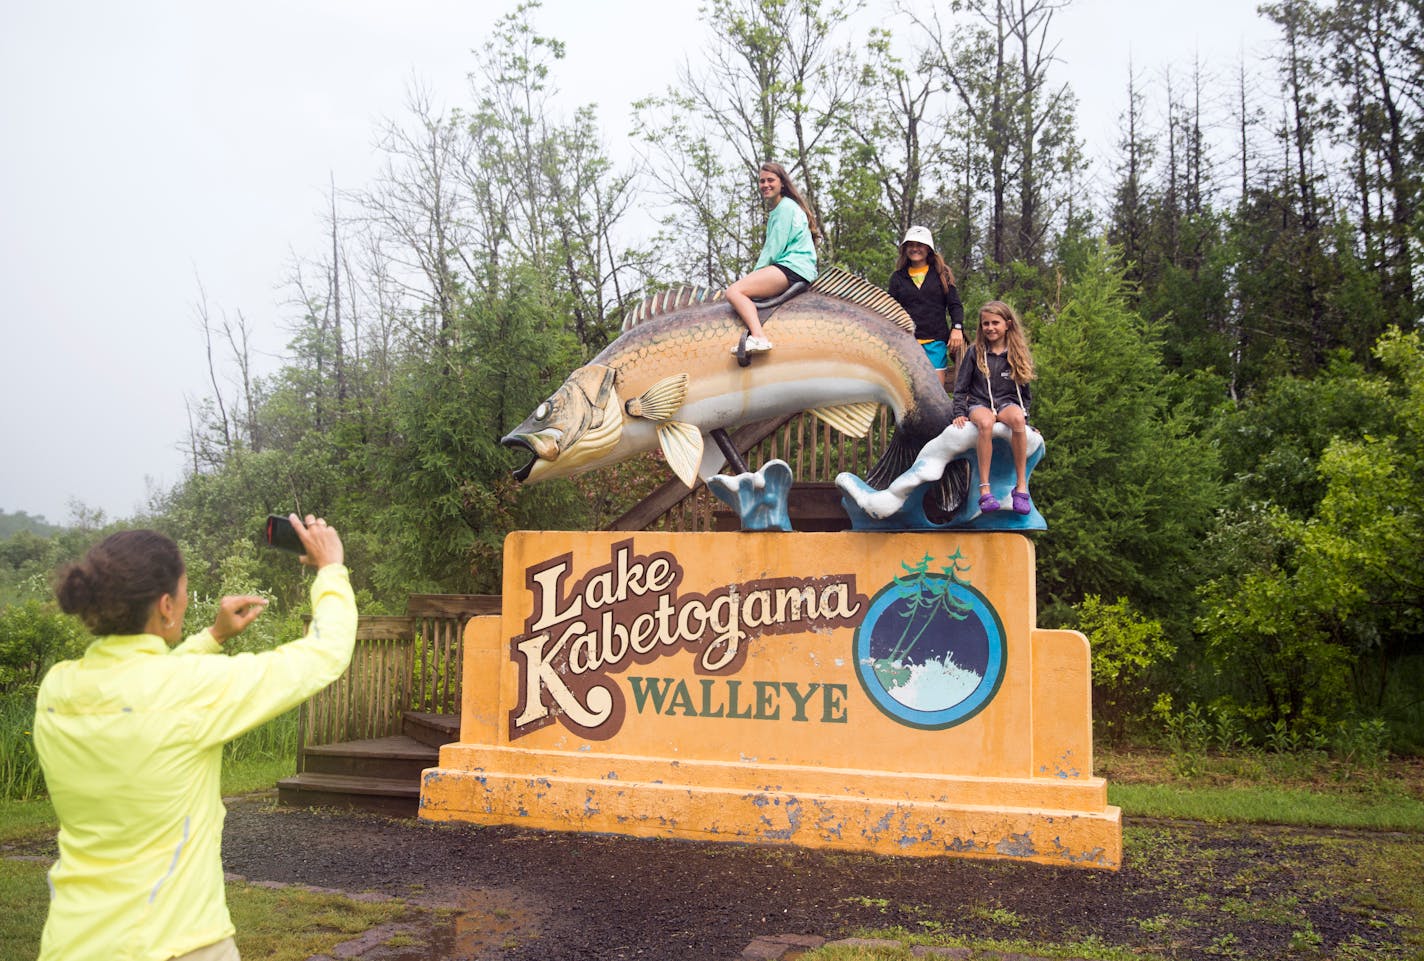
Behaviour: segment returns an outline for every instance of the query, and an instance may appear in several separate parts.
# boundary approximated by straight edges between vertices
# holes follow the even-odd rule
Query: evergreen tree
[[[1169,406],[1168,376],[1161,363],[1161,328],[1144,320],[1128,306],[1130,289],[1117,253],[1103,246],[1069,282],[1066,304],[1056,316],[1044,318],[1033,326],[1038,374],[1031,423],[1044,434],[1048,452],[1032,478],[1035,496],[1049,525],[1038,550],[1039,604],[1047,622],[1071,620],[1067,608],[1091,595],[1132,598],[1139,609],[1181,631],[1190,615],[1197,572],[1193,550],[1208,526],[1218,495],[1216,455],[1209,443],[1188,431],[1188,420]]]
[[[580,363],[580,347],[539,281],[536,266],[508,267],[501,290],[462,300],[451,347],[431,357],[411,357],[389,414],[394,443],[375,451],[371,469],[378,495],[361,510],[384,551],[372,559],[375,584],[382,593],[499,591],[503,536],[513,528],[576,525],[582,514],[567,483],[520,488],[509,474],[517,460],[498,443]]]

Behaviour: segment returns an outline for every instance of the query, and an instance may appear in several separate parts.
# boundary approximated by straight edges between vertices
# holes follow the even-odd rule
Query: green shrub
[[[1104,604],[1097,595],[1088,595],[1077,607],[1079,627],[1090,641],[1095,722],[1110,741],[1119,741],[1130,729],[1145,722],[1154,697],[1149,681],[1155,670],[1169,661],[1177,651],[1158,620],[1141,617],[1126,598],[1120,597],[1113,604]]]
[[[33,694],[43,676],[54,662],[80,656],[92,638],[75,619],[58,611],[52,603],[28,600],[0,608],[0,694],[20,692]]]
[[[0,798],[15,800],[28,800],[45,794],[45,787],[33,744],[34,696],[29,693],[0,693]]]

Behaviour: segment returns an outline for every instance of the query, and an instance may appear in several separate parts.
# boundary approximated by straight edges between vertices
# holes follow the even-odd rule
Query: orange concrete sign
[[[1106,783],[1092,774],[1089,651],[1081,633],[1035,628],[1034,547],[1023,534],[963,532],[947,533],[702,533],[515,532],[506,539],[502,616],[471,619],[464,638],[462,739],[441,749],[440,766],[424,772],[421,817],[540,828],[823,847],[897,854],[1001,857],[1116,870],[1121,860],[1121,812],[1106,803]]]

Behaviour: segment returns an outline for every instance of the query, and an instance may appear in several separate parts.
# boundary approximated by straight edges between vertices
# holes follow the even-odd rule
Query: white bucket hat
[[[933,239],[930,231],[927,227],[921,226],[910,226],[900,244],[901,248],[905,243],[914,242],[920,243],[928,247],[932,250],[934,249]]]

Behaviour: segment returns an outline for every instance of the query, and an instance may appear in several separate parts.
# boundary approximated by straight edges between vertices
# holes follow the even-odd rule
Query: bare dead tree
[[[198,287],[199,297],[195,309],[204,338],[206,360],[210,383],[213,390],[213,398],[218,414],[217,424],[222,440],[224,454],[230,454],[232,450],[231,427],[226,405],[218,378],[213,346],[214,332],[207,302],[206,292],[200,278],[195,272],[195,281]]]
[[[258,406],[251,364],[251,352],[250,348],[251,326],[242,311],[238,310],[236,314],[237,319],[235,324],[224,315],[222,324],[223,334],[233,362],[237,368],[241,386],[242,401],[248,446],[254,452],[262,450],[258,419]]]
[[[863,74],[864,85],[853,108],[846,111],[841,121],[852,137],[865,148],[900,237],[910,225],[921,222],[920,209],[931,186],[929,173],[953,162],[946,147],[948,123],[942,112],[932,113],[930,108],[944,88],[930,65],[931,57],[923,48],[915,51],[916,66],[911,70],[892,50],[890,31],[878,29],[871,32],[867,43],[868,57]]]
[[[385,255],[394,269],[387,274],[391,282],[424,309],[420,313],[430,322],[422,334],[429,344],[448,344],[455,322],[461,279],[457,259],[472,246],[459,211],[462,203],[456,174],[468,161],[469,141],[458,123],[436,111],[426,92],[413,88],[407,95],[413,122],[407,126],[388,121],[378,143],[387,161],[375,187],[358,195],[366,221],[374,226],[386,245]]]

